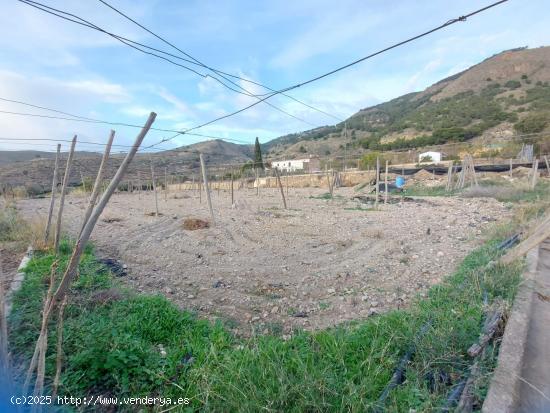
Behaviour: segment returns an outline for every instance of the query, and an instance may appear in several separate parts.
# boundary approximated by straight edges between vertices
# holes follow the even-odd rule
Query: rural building
[[[427,151],[429,152],[420,153],[419,156],[419,163],[437,163],[441,162],[443,155],[441,152]],[[426,160],[426,158],[428,158],[431,160]]]
[[[295,160],[273,161],[271,164],[272,168],[276,168],[281,171],[295,172],[296,171],[303,171],[307,173],[317,172],[320,171],[320,159],[312,157],[311,158],[299,159]]]

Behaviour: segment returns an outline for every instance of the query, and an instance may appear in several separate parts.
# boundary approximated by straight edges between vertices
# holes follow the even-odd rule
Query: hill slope
[[[346,149],[363,149],[386,150],[419,147],[427,145],[466,141],[477,137],[500,138],[520,134],[541,132],[548,126],[550,117],[550,46],[534,49],[521,48],[502,52],[462,72],[440,81],[421,92],[410,93],[387,102],[361,110],[347,119],[348,137],[343,136],[344,123],[315,129],[298,134],[286,135],[265,144],[271,157],[291,156],[306,152],[322,155],[336,154]]]
[[[216,166],[231,163],[244,163],[251,159],[253,152],[253,146],[235,144],[219,140],[211,140],[167,151],[148,154],[138,153],[129,167],[126,179],[137,181],[138,170],[143,181],[151,177],[150,157],[156,167],[156,176],[164,178],[165,167],[168,174],[181,177],[197,174],[200,166],[198,152],[202,152],[211,173],[216,173]],[[0,152],[0,159],[6,159],[10,161],[0,165],[0,181],[3,186],[38,186],[36,190],[50,188],[55,154],[47,152],[27,151]],[[94,179],[102,156],[100,153],[76,152],[74,166],[71,171],[70,180],[70,185],[77,185],[81,183],[83,177],[86,181]],[[123,159],[123,155],[117,154],[111,157],[108,163],[105,176],[109,178],[113,176]],[[63,172],[67,155],[65,152],[61,157],[60,167]]]

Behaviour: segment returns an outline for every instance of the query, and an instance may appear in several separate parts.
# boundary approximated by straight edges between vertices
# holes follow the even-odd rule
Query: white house
[[[290,172],[301,171],[308,173],[316,172],[320,170],[320,162],[318,158],[306,158],[304,159],[291,160],[275,161],[271,162],[272,168],[276,168],[281,171],[286,171]]]
[[[443,156],[444,155],[440,152],[439,152],[430,151],[419,154],[419,163],[437,163],[441,162]]]

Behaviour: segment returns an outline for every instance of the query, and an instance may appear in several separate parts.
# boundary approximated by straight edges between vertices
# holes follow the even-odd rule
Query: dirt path
[[[503,204],[491,199],[433,198],[381,206],[379,211],[364,210],[367,206],[351,199],[352,188],[337,189],[338,198],[333,200],[318,199],[324,189],[291,189],[288,202],[291,209],[283,210],[278,189],[261,189],[259,198],[253,190],[235,191],[236,203],[232,208],[228,192],[212,193],[217,226],[188,232],[181,227],[184,218],[209,218],[204,195],[201,204],[196,192],[170,194],[167,202],[159,195],[160,217],[148,216],[154,209],[153,194],[115,194],[92,235],[101,256],[121,259],[128,267],[128,276],[119,278],[139,291],[162,293],[181,307],[195,310],[202,316],[232,320],[239,332],[250,332],[251,327],[256,330],[287,333],[294,328],[317,329],[406,305],[418,291],[423,292],[451,271],[472,248],[482,242],[480,234],[493,221],[509,218],[510,212]],[[85,199],[69,196],[64,227],[73,234],[78,230],[85,206]],[[49,199],[19,201],[18,205],[24,215],[46,214]]]

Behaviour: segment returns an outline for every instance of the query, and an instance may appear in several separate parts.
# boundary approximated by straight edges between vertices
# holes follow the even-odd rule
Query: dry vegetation
[[[185,230],[195,230],[209,228],[210,226],[209,222],[206,221],[201,219],[193,218],[187,218],[183,220],[183,225],[182,225]]]

